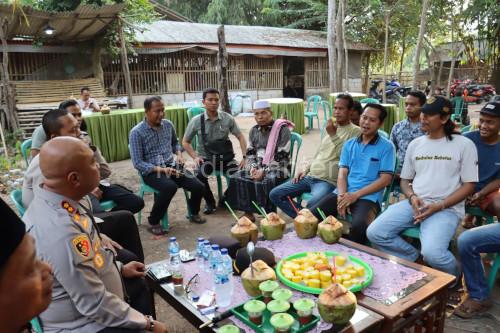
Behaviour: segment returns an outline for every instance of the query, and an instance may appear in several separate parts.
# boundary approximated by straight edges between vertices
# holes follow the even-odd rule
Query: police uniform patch
[[[102,268],[104,264],[104,257],[100,254],[102,253],[96,253],[93,260],[94,264],[97,268]]]
[[[91,243],[89,239],[86,235],[80,235],[73,238],[72,243],[73,246],[76,252],[80,255],[85,258],[88,258],[90,255],[91,247]]]
[[[100,241],[98,238],[94,244],[94,251],[97,253],[100,247]]]

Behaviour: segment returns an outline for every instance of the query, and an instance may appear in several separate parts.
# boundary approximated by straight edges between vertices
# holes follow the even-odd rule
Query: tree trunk
[[[420,60],[420,52],[422,47],[424,34],[425,34],[427,11],[430,1],[428,0],[423,0],[420,25],[419,33],[416,46],[414,62],[413,71],[412,89],[418,89],[417,76],[419,70]]]
[[[339,2],[339,8],[337,9],[336,20],[336,38],[337,60],[336,70],[337,74],[337,85],[338,91],[344,91],[343,84],[343,73],[342,69],[343,59],[342,36],[341,13],[341,0]]]
[[[438,74],[436,82],[436,87],[440,87],[441,85],[442,74],[443,66],[443,61],[441,57],[440,58],[440,62],[439,67]]]
[[[348,91],[350,90],[349,82],[348,61],[348,48],[345,35],[345,17],[347,2],[346,0],[342,0],[342,15],[341,13],[342,19],[341,23],[342,27],[342,42],[344,50],[345,59],[344,63],[345,69],[345,90]]]
[[[121,59],[122,69],[124,74],[126,90],[128,98],[127,100],[128,108],[132,108],[132,88],[129,68],[127,52],[126,43],[123,29],[123,25],[122,21],[118,21],[120,22],[119,27],[120,40],[121,48]]]
[[[92,62],[93,74],[96,79],[98,79],[99,82],[103,88],[107,88],[105,86],[104,79],[104,75],[101,60],[101,55],[103,46],[102,45],[104,37],[105,36],[101,35],[94,40],[92,54]]]
[[[383,77],[382,88],[383,86],[382,95],[383,99],[382,102],[386,104],[386,94],[385,89],[387,78],[387,74],[386,76],[387,71],[388,53],[388,45],[389,25],[390,11],[386,9],[384,18],[385,20],[385,33],[384,54],[384,60],[383,73]]]
[[[446,92],[446,97],[450,99],[450,93],[451,82],[453,77],[455,64],[456,60],[456,55],[454,41],[455,43],[454,38],[455,20],[452,20],[451,39],[452,51],[451,49],[452,55],[452,60],[449,73]]]
[[[401,84],[402,80],[402,75],[404,59],[405,54],[406,50],[406,29],[403,33],[402,40],[402,48],[400,60],[400,66],[399,71],[398,80]]]
[[[222,25],[217,29],[218,41],[218,82],[220,95],[221,107],[222,111],[226,112],[231,114],[231,110],[229,102],[228,89],[227,71],[228,63],[228,57],[226,47],[225,36],[224,25]]]
[[[330,92],[332,93],[337,91],[336,73],[335,69],[336,63],[335,30],[336,23],[335,19],[336,5],[336,0],[328,0],[328,28],[327,32],[328,54],[329,83]]]
[[[365,65],[365,71],[363,87],[362,91],[365,92],[369,97],[369,86],[370,82],[369,77],[369,70],[370,58],[371,54],[372,53],[368,52],[365,57],[366,64]]]
[[[8,21],[7,17],[4,17],[1,24],[0,29],[0,37],[2,45],[3,52],[2,65],[2,85],[3,85],[1,94],[3,95],[3,99],[5,104],[5,113],[7,117],[7,122],[9,127],[13,130],[17,130],[19,126],[18,122],[17,113],[15,107],[15,90],[13,85],[10,81],[10,77],[8,67],[8,46],[7,42],[8,30]]]

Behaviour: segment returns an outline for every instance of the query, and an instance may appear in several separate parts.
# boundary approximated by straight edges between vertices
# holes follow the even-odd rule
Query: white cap
[[[266,100],[258,100],[254,102],[253,108],[254,110],[257,109],[271,108],[271,104]]]

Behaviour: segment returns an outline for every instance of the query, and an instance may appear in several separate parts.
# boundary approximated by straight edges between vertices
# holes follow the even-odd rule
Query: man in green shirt
[[[273,189],[270,193],[270,198],[273,203],[289,216],[293,218],[296,214],[287,197],[294,198],[308,192],[312,193],[312,198],[308,202],[307,207],[317,202],[325,195],[334,191],[337,185],[338,165],[343,144],[349,139],[360,135],[361,131],[359,127],[351,123],[350,118],[354,102],[351,96],[347,94],[341,94],[336,99],[334,106],[334,119],[329,119],[325,128],[327,135],[322,139],[319,147],[311,163],[307,165],[305,169],[297,174],[292,180],[281,185]]]
[[[247,144],[244,136],[241,132],[234,118],[231,114],[222,111],[218,111],[219,105],[219,91],[214,88],[208,88],[203,93],[203,102],[206,112],[192,118],[187,127],[182,142],[182,146],[194,161],[197,167],[196,177],[205,185],[205,190],[203,196],[206,202],[206,207],[203,214],[212,214],[216,209],[215,199],[209,185],[207,177],[212,174],[215,170],[231,175],[241,167],[245,165]],[[231,142],[229,138],[229,134],[234,135],[239,141],[242,154],[242,159],[238,165],[234,157],[234,151]],[[193,149],[192,140],[197,136],[197,142],[196,151]],[[222,198],[219,198],[219,204],[222,204]]]

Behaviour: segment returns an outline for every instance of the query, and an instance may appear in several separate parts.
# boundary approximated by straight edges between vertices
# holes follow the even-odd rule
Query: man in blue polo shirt
[[[340,157],[337,188],[334,192],[327,195],[315,205],[310,208],[313,214],[320,218],[317,208],[323,210],[326,215],[334,215],[344,219],[349,212],[352,216],[350,232],[347,238],[358,243],[366,243],[366,228],[375,218],[380,209],[384,188],[390,184],[394,170],[395,162],[395,150],[392,143],[378,135],[378,129],[382,126],[387,113],[383,106],[369,103],[365,107],[360,119],[361,136],[350,139],[344,144]]]

